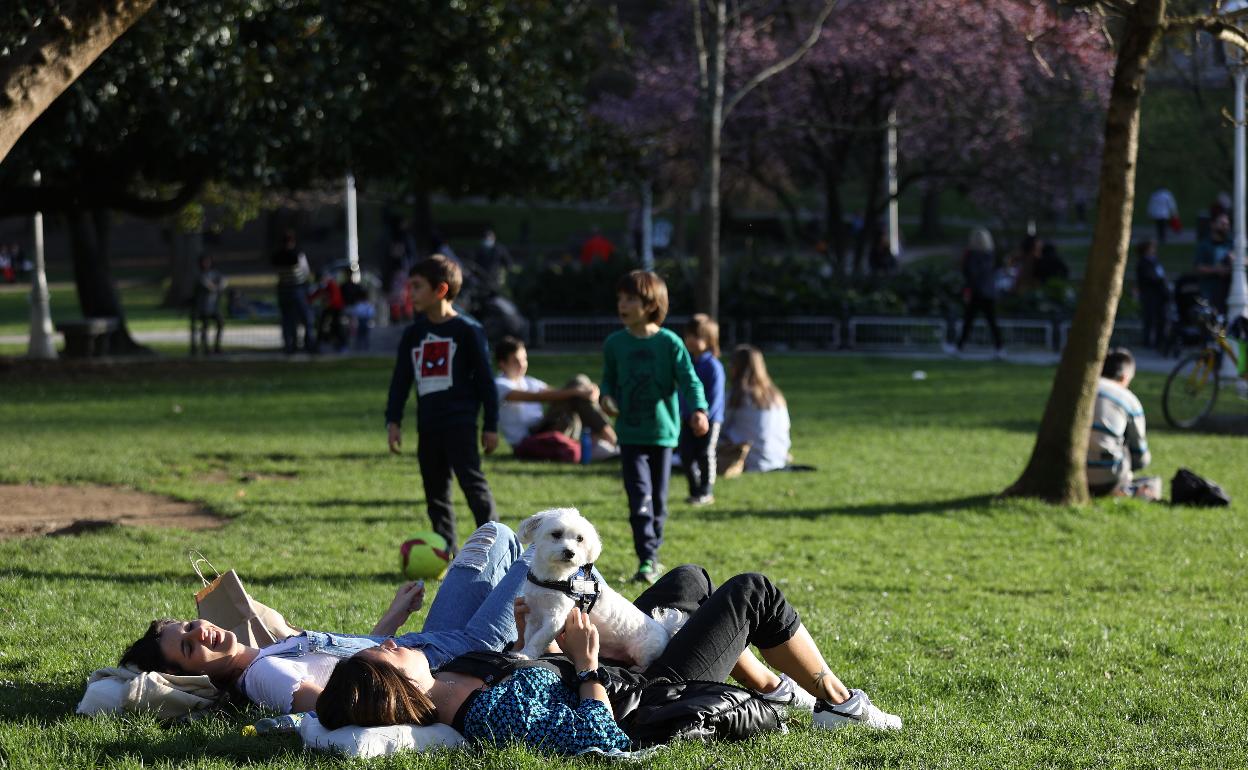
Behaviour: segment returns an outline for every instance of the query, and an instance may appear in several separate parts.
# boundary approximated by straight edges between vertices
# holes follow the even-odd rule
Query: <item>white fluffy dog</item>
[[[632,663],[637,670],[643,669],[662,653],[673,634],[687,618],[686,613],[670,608],[655,608],[655,618],[647,616],[602,581],[594,581],[588,570],[601,554],[602,545],[594,526],[574,508],[559,508],[539,512],[521,523],[517,533],[522,543],[533,543],[533,557],[530,567],[530,577],[521,592],[529,608],[524,647],[520,652],[531,659],[541,655],[564,626],[568,614],[579,601],[584,604],[598,591],[589,614],[599,630],[600,656]]]

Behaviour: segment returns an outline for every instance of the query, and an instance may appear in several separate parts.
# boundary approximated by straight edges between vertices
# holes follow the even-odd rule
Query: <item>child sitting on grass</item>
[[[545,382],[527,375],[528,367],[527,349],[523,341],[507,335],[495,346],[495,362],[499,373],[494,380],[499,402],[499,431],[518,456],[527,456],[527,442],[535,435],[548,432],[559,432],[578,442],[583,430],[589,430],[594,438],[594,458],[617,455],[616,435],[606,414],[598,403],[599,389],[585,374],[578,374],[561,389],[552,389]],[[549,408],[543,414],[542,403],[550,403]]]
[[[705,314],[699,313],[691,317],[684,330],[684,343],[691,356],[696,374],[703,387],[708,407],[707,415],[710,424],[708,432],[702,436],[694,436],[689,424],[682,424],[679,441],[680,457],[689,487],[688,504],[705,505],[714,503],[713,490],[716,474],[716,447],[724,415],[725,369],[718,359],[720,352],[718,323]],[[682,397],[680,401],[682,419],[687,419],[694,413],[691,405]]]
[[[678,388],[694,410],[687,421],[694,436],[705,436],[709,429],[706,398],[686,347],[675,333],[660,327],[669,309],[666,283],[653,272],[635,270],[622,277],[617,286],[617,313],[625,328],[610,335],[604,345],[604,370],[601,392],[618,403],[617,433],[619,437],[623,479],[630,510],[630,519],[639,566],[633,579],[653,584],[663,570],[658,560],[667,510],[667,497],[672,451],[679,441],[680,424],[677,394]]]
[[[769,375],[762,352],[752,345],[740,345],[734,351],[730,364],[731,389],[727,401],[723,438],[726,443],[738,448],[738,456],[744,452],[744,465],[737,470],[765,472],[782,469],[789,465],[790,435],[791,422],[784,396]],[[725,478],[731,476],[725,463]]]

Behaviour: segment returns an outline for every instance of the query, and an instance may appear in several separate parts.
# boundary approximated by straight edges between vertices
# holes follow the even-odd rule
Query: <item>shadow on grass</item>
[[[733,517],[758,516],[813,519],[825,516],[865,516],[939,514],[957,510],[976,509],[985,509],[992,503],[993,495],[976,495],[946,500],[897,503],[878,503],[808,508],[787,508],[767,510],[745,509],[695,508],[691,514],[709,520]],[[682,516],[691,515],[682,512]]]
[[[268,736],[263,740],[250,739],[242,740],[204,740],[200,735],[193,733],[171,732],[162,740],[154,740],[148,735],[102,742],[97,745],[104,756],[127,754],[141,756],[146,764],[167,764],[177,767],[187,766],[204,757],[210,757],[228,761],[239,766],[270,762],[281,756],[297,755],[303,748],[301,740],[296,735]]]
[[[55,719],[71,714],[84,692],[85,687],[51,683],[14,681],[0,683],[0,715],[15,722],[26,718],[45,719]],[[4,674],[12,674],[10,670]]]

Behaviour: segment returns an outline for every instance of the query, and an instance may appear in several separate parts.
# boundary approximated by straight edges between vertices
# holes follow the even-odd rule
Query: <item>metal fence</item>
[[[848,322],[848,347],[859,350],[938,350],[947,339],[948,326],[943,318],[918,318],[869,316],[865,317],[851,317]]]
[[[1052,322],[1040,319],[1030,320],[1005,319],[997,321],[1004,347],[1015,349],[1055,350],[1055,330]],[[987,347],[992,345],[991,332],[985,320],[977,319],[971,330],[967,345]],[[954,339],[961,339],[963,324],[962,319],[958,319],[953,323]]]

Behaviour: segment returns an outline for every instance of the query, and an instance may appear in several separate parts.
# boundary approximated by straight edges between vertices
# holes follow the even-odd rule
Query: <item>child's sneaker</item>
[[[853,689],[848,700],[840,704],[832,704],[821,700],[817,701],[814,708],[813,721],[815,725],[829,729],[835,729],[848,725],[859,724],[878,730],[901,730],[902,722],[900,717],[884,712],[872,704],[866,693],[859,689]]]
[[[759,697],[765,700],[792,708],[812,712],[816,704],[816,698],[798,685],[785,674],[780,674],[780,685],[773,691],[766,693],[758,693]]]
[[[692,496],[686,498],[686,503],[695,506],[701,506],[713,504],[715,500],[713,495]]]
[[[664,570],[663,566],[656,560],[647,559],[642,561],[639,565],[638,569],[632,579],[635,582],[643,582],[651,585],[656,582]]]

